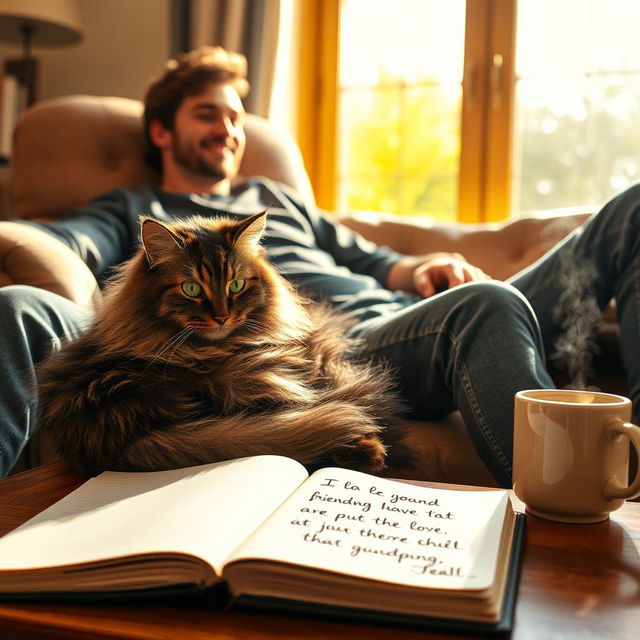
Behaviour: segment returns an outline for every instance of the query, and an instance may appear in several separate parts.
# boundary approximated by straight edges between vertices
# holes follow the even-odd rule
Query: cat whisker
[[[149,362],[145,368],[144,372],[159,358],[169,349],[173,347],[171,354],[172,357],[175,352],[175,349],[186,340],[193,331],[193,329],[187,327],[182,329],[165,343],[163,347],[159,350]]]
[[[245,318],[245,320],[241,323],[240,328],[245,329],[251,332],[261,333],[265,330],[262,325],[259,321],[249,318]]]
[[[176,351],[194,331],[194,329],[187,327],[181,332],[180,332],[178,340],[173,340],[173,347],[169,356],[166,360],[164,370],[164,375],[166,375],[166,371],[168,366]]]
[[[174,341],[173,347],[169,356],[167,359],[167,363],[171,361],[176,351],[186,340],[194,331],[194,329],[187,327],[182,333],[182,334],[178,340]]]

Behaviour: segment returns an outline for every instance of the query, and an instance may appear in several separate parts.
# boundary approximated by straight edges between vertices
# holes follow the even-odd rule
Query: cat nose
[[[229,318],[229,316],[217,316],[212,318],[215,322],[222,326],[223,325],[224,325]]]

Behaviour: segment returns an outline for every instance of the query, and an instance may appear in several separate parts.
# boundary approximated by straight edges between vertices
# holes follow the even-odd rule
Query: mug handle
[[[608,422],[606,430],[606,436],[607,442],[612,442],[621,435],[626,436],[634,447],[640,462],[640,427],[632,423],[614,417]],[[628,487],[622,487],[612,481],[608,481],[604,489],[604,495],[607,500],[617,499],[629,499],[637,497],[640,493],[640,463],[635,476],[635,477]]]

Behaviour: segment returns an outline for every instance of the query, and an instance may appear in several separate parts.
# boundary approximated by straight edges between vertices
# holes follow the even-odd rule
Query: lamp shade
[[[75,44],[82,39],[82,33],[81,24],[75,3],[71,0],[0,0],[0,40],[7,42],[19,44],[23,41],[22,29],[26,26],[32,27],[32,40],[34,44],[48,46],[62,46]]]

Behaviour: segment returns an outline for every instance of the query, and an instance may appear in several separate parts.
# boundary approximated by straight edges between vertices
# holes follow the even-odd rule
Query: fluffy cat
[[[142,246],[131,260],[123,265],[106,289],[104,305],[92,327],[81,337],[67,344],[39,367],[39,428],[52,437],[61,456],[87,473],[105,470],[161,470],[259,454],[282,454],[309,466],[330,462],[375,473],[383,468],[389,442],[400,439],[401,408],[388,373],[381,366],[357,363],[346,357],[353,344],[345,338],[345,318],[325,306],[305,301],[269,264],[259,243],[267,217],[262,213],[245,220],[191,218],[172,225],[142,217]]]

